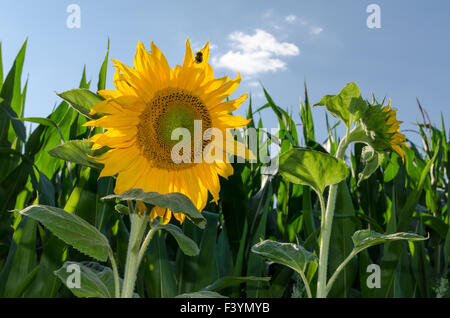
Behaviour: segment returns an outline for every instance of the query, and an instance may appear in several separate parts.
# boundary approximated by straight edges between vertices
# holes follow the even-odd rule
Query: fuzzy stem
[[[114,257],[112,250],[109,251],[109,256],[111,264],[113,271],[114,276],[115,294],[115,298],[119,298],[120,296],[120,282],[119,277],[117,264]]]
[[[147,234],[143,242],[139,251],[137,262],[140,264],[147,248],[152,238],[157,230],[152,228],[151,228]]]
[[[138,254],[140,245],[147,223],[147,219],[146,215],[142,216],[136,213],[130,213],[130,221],[131,225],[129,241],[127,255],[123,285],[122,294],[122,298],[132,298],[133,293],[137,274],[139,266],[138,258]]]
[[[357,254],[352,251],[352,253],[341,263],[332,276],[329,280],[326,287],[325,296],[326,297],[340,273],[344,268],[347,264],[347,263]]]
[[[298,272],[305,286],[306,291],[308,298],[312,298],[312,294],[309,283],[303,271],[300,271]]]
[[[318,280],[317,285],[317,298],[325,298],[327,295],[326,287],[327,283],[327,272],[328,262],[329,246],[332,228],[335,206],[338,190],[338,184],[330,185],[330,187],[326,209],[324,214],[324,204],[322,195],[318,195],[321,203],[322,214],[321,231],[320,253],[319,258]],[[335,158],[343,159],[345,152],[349,143],[349,130],[347,130],[347,134],[345,138],[342,139],[338,147]]]

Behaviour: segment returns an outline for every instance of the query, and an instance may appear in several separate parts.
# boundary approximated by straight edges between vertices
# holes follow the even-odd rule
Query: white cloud
[[[314,35],[317,35],[321,33],[322,31],[323,33],[323,28],[321,27],[316,26],[312,26],[310,29],[310,33]]]
[[[285,42],[280,42],[271,34],[258,28],[253,35],[246,34],[242,32],[235,32],[229,35],[229,39],[231,40],[233,49],[218,58],[212,60],[217,67],[222,67],[230,69],[237,72],[241,72],[250,75],[272,71],[283,70],[286,68],[286,63],[280,58],[282,57],[299,55],[300,51],[296,44]]]
[[[297,19],[298,18],[294,15],[292,14],[290,15],[289,15],[285,17],[285,21],[289,23],[294,23]]]
[[[235,32],[229,35],[229,37],[234,43],[237,48],[241,49],[245,52],[252,52],[263,51],[272,53],[276,55],[285,56],[294,56],[299,54],[299,48],[294,44],[286,42],[280,42],[271,34],[261,29],[257,29],[254,35],[248,35],[241,32]]]

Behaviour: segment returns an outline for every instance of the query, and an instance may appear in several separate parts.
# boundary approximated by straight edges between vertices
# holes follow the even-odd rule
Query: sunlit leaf
[[[358,181],[357,185],[359,186],[360,182],[364,180],[368,179],[378,168],[383,161],[384,157],[384,155],[375,151],[372,147],[368,146],[367,146],[363,148],[361,156],[361,160],[364,166],[364,168],[362,172],[358,174]]]
[[[86,166],[93,168],[99,169],[103,169],[103,164],[96,161],[88,156],[98,156],[107,151],[108,149],[107,147],[96,150],[91,149],[93,143],[85,140],[71,140],[48,151],[49,154],[54,157]]]
[[[302,246],[291,243],[282,243],[270,240],[266,240],[253,246],[251,250],[255,253],[272,261],[283,265],[289,267],[294,270],[298,272],[304,272],[306,267],[308,263],[316,261],[317,256],[303,248]]]
[[[338,95],[327,95],[322,98],[320,102],[313,106],[325,106],[328,111],[335,117],[341,119],[345,123],[347,127],[350,127],[353,122],[359,120],[362,116],[367,108],[367,104],[361,96],[359,88],[354,82],[350,82],[344,87]]]
[[[346,165],[343,161],[328,154],[316,151],[296,148],[283,153],[280,155],[279,164],[279,170],[282,176],[292,183],[306,185],[310,186],[318,193],[322,194],[325,188],[330,185],[336,184],[347,178],[348,174],[348,169]]]
[[[355,232],[352,238],[354,245],[354,252],[355,254],[364,249],[370,247],[374,245],[385,243],[391,241],[397,241],[401,240],[416,241],[425,240],[428,238],[412,233],[407,233],[403,232],[391,234],[382,234],[374,231],[368,230],[361,230],[356,232]]]
[[[95,116],[89,115],[91,108],[96,104],[104,100],[103,97],[84,88],[74,89],[62,93],[56,94],[60,97],[66,101],[69,105],[75,109],[81,114],[88,118],[95,118]]]
[[[110,249],[109,243],[106,237],[93,226],[84,220],[77,216],[55,207],[40,205],[34,205],[17,212],[40,222],[54,234],[62,240],[76,249],[89,256],[101,261],[106,261],[108,257],[108,253]]]

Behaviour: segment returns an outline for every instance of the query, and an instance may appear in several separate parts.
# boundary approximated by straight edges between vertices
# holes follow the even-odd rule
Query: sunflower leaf
[[[127,206],[120,204],[118,204],[114,206],[115,210],[116,211],[121,214],[124,215],[129,215],[129,208]]]
[[[98,156],[104,153],[110,148],[104,147],[100,149],[96,150],[91,149],[93,143],[85,140],[72,140],[60,145],[59,145],[52,149],[47,152],[52,156],[63,160],[72,162],[86,166],[97,169],[103,169],[103,164],[96,161],[88,156]]]
[[[124,201],[132,200],[139,201],[156,206],[169,209],[175,213],[184,213],[188,219],[200,228],[204,229],[206,224],[206,220],[187,196],[183,194],[179,193],[160,194],[155,192],[145,192],[141,189],[131,189],[121,194],[115,195],[110,195],[102,198],[102,200],[113,200],[118,199]]]
[[[251,249],[251,251],[276,263],[281,264],[290,268],[294,270],[299,273],[304,272],[306,267],[308,263],[313,262],[317,260],[317,256],[303,248],[301,245],[297,245],[292,243],[282,243],[270,240],[266,240],[255,245]]]
[[[367,104],[361,96],[359,87],[353,82],[350,82],[344,87],[338,95],[327,95],[322,98],[320,102],[313,106],[325,106],[328,111],[335,117],[340,119],[344,122],[347,127],[350,127],[352,123],[359,120],[363,115],[368,106]]]
[[[62,267],[54,272],[54,273],[76,297],[84,297],[109,298],[113,298],[115,293],[114,284],[114,278],[112,270],[110,268],[102,266],[96,263],[88,263],[84,262],[80,263],[68,261],[64,263]]]
[[[311,187],[318,193],[322,194],[325,188],[330,185],[336,184],[347,178],[348,174],[348,168],[343,161],[328,154],[312,150],[295,148],[285,152],[280,155],[279,164],[279,171],[283,177],[292,183],[306,185]]]
[[[164,230],[170,233],[174,237],[183,253],[188,256],[195,256],[199,254],[200,250],[196,243],[182,232],[180,228],[172,224],[168,224],[164,225],[160,224],[156,219],[152,225],[152,229]]]
[[[96,228],[78,216],[56,207],[41,205],[36,205],[25,208],[21,211],[15,210],[23,216],[27,216],[41,223],[56,236],[66,243],[72,246],[76,249],[85,254],[100,261],[106,261],[110,250],[110,246],[107,238]]]
[[[71,292],[76,296],[80,298],[89,298],[93,297],[98,298],[115,298],[115,290],[114,275],[112,269],[94,262],[76,262],[68,261],[63,264],[63,266],[54,272],[54,273]],[[138,293],[133,293],[133,298],[139,298]],[[119,283],[121,287],[123,283],[122,278],[119,278]]]
[[[55,93],[68,103],[72,107],[84,116],[90,119],[98,118],[94,115],[89,115],[92,107],[96,104],[104,100],[103,97],[89,90],[84,88],[74,89],[61,93]]]
[[[365,229],[367,230],[359,230],[353,234],[352,238],[354,245],[354,249],[353,254],[356,254],[365,249],[374,245],[385,243],[391,241],[396,241],[403,240],[414,241],[425,240],[428,238],[418,235],[419,234],[401,232],[392,234],[383,234],[373,231]]]
[[[361,181],[368,179],[378,168],[381,163],[383,162],[384,156],[382,153],[376,152],[371,146],[367,146],[363,148],[361,156],[361,160],[364,166],[364,168],[362,172],[358,174],[358,179],[357,186],[359,186]]]

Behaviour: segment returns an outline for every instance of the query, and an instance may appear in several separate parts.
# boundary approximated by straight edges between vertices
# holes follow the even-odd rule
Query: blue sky
[[[208,39],[212,45],[211,56],[217,75],[234,77],[240,71],[244,80],[234,96],[251,91],[255,107],[265,104],[259,82],[263,83],[278,105],[293,111],[295,120],[299,122],[299,97],[303,95],[303,80],[307,81],[311,103],[317,103],[324,94],[337,94],[349,81],[355,81],[360,87],[364,97],[369,98],[373,92],[380,99],[386,95],[392,99],[392,105],[398,109],[398,119],[405,122],[403,129],[414,129],[414,123],[421,118],[414,98],[419,98],[434,124],[440,125],[440,113],[450,125],[448,92],[450,87],[450,44],[448,40],[450,28],[450,2],[446,0],[424,1],[397,0],[393,1],[332,0],[258,1],[254,0],[204,1],[86,1],[82,0],[60,1],[30,1],[17,0],[0,2],[0,39],[2,46],[4,68],[8,69],[24,40],[29,37],[24,70],[24,80],[29,74],[29,82],[25,116],[47,116],[59,100],[54,93],[77,87],[83,66],[87,66],[87,76],[96,84],[98,71],[105,54],[108,36],[111,41],[110,56],[132,65],[137,42],[141,41],[148,47],[152,40],[159,46],[172,66],[181,63],[184,55],[184,42],[188,36],[194,48],[200,48]],[[366,24],[367,6],[373,2],[381,7],[381,29],[369,29]],[[73,3],[79,5],[81,12],[81,28],[67,28],[67,6]],[[322,141],[325,137],[323,109],[316,107],[313,111],[318,136]],[[276,120],[269,110],[262,113],[265,127],[276,127]],[[107,88],[112,88],[113,62],[109,62]],[[247,107],[245,102],[237,114],[244,114]],[[407,136],[417,141],[415,134],[407,132]]]

